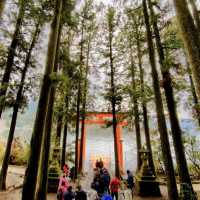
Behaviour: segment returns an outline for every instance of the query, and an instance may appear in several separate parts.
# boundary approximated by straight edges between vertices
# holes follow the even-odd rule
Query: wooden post
[[[121,126],[119,123],[117,126],[117,132],[116,130],[117,136],[117,143],[118,153],[118,157],[120,169],[121,173],[123,170],[123,154],[122,150],[121,137]]]
[[[120,144],[121,158],[121,164],[120,162],[121,167],[121,171],[124,175],[124,164],[123,151],[123,141],[124,140],[120,139]]]

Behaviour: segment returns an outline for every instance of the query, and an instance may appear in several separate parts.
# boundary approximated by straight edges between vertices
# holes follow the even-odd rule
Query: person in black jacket
[[[104,192],[106,192],[110,194],[109,185],[110,187],[110,180],[111,180],[108,170],[104,168],[105,169],[101,169],[100,172],[100,177],[103,185],[102,185]]]
[[[97,194],[99,197],[100,198],[104,192],[104,186],[103,181],[100,174],[98,170],[95,169],[94,172],[95,172],[93,182],[91,184],[91,188],[95,190],[97,193]]]
[[[132,195],[133,197],[134,188],[135,184],[134,181],[134,177],[132,173],[128,170],[127,171],[127,177],[128,175],[127,180],[127,186],[130,190],[131,188]]]
[[[75,196],[75,200],[87,200],[87,195],[85,191],[81,189],[83,188],[81,186],[80,184],[77,188],[76,195]]]
[[[68,191],[64,193],[64,200],[73,200],[75,197],[75,195],[73,191],[72,190],[72,186],[69,186],[68,189]]]

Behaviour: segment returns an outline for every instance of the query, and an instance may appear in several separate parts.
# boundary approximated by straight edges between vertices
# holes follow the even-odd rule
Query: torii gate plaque
[[[113,116],[111,113],[102,113],[104,112],[98,113],[97,112],[93,113],[92,112],[86,114],[85,126],[84,131],[82,136],[83,138],[83,150],[82,152],[78,151],[81,153],[82,153],[83,162],[85,161],[86,151],[86,135],[87,125],[95,124],[100,125],[104,125],[108,123],[108,120],[111,121]],[[119,120],[117,124],[117,128],[116,132],[117,136],[117,140],[118,156],[120,170],[123,174],[124,170],[124,166],[123,149],[123,141],[121,136],[122,128],[123,126],[127,126],[128,124],[128,122],[127,121]],[[117,114],[117,118],[123,118],[124,114]],[[82,121],[79,122],[82,123]],[[84,166],[83,164],[82,166]]]

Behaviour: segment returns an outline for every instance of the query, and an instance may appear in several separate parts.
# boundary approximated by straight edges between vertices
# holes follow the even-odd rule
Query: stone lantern
[[[149,164],[149,151],[143,149],[140,151],[140,155],[142,159],[142,165],[139,171],[136,176],[136,192],[139,196],[146,197],[161,197],[161,191],[160,193],[159,183],[156,179],[156,177],[153,172]]]

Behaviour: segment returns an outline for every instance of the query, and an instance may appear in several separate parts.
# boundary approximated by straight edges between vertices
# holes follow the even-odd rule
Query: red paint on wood
[[[89,120],[85,120],[85,124],[92,124],[105,125],[109,122],[105,120],[93,120],[87,119]],[[128,124],[128,122],[126,121],[121,121],[123,122],[118,122],[118,125],[125,126],[129,125]],[[81,119],[80,122],[81,123],[82,123]]]

